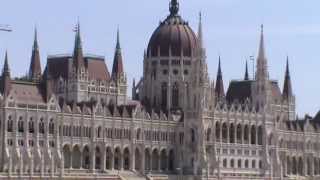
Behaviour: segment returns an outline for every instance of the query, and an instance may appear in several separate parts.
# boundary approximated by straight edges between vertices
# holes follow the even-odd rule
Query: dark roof
[[[252,100],[252,85],[254,81],[251,80],[247,81],[243,80],[245,81],[231,81],[231,82],[228,89],[226,97],[226,100],[230,103],[237,101],[240,103],[244,103],[246,99]],[[273,100],[277,102],[281,101],[281,99],[282,95],[277,81],[271,81],[271,88]]]
[[[93,79],[97,80],[106,81],[110,79],[110,75],[106,64],[103,57],[93,56],[85,56],[84,58],[86,67],[88,68],[89,75],[89,79]],[[59,78],[60,76],[64,78],[68,78],[69,65],[69,61],[71,64],[72,60],[72,56],[66,55],[62,56],[52,56],[48,58],[48,62],[50,74],[53,79]]]
[[[251,80],[247,81],[231,81],[228,91],[227,90],[226,100],[230,103],[237,101],[240,103],[244,103],[246,100],[247,99],[251,100],[251,93],[252,95],[251,89],[252,91],[251,86],[253,81],[249,81]]]

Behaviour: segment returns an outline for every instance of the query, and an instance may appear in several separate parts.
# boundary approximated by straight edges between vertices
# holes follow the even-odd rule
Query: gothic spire
[[[267,60],[267,59],[265,55],[264,35],[263,29],[263,25],[261,25],[261,32],[260,39],[259,50],[257,60],[257,64],[256,79],[259,80],[267,80],[268,78]]]
[[[289,57],[287,57],[286,68],[285,77],[283,91],[283,97],[284,99],[288,99],[293,96],[292,87],[290,74],[289,65]]]
[[[117,40],[115,52],[114,58],[112,71],[112,75],[111,75],[113,79],[117,79],[119,76],[120,75],[124,72],[122,55],[121,51],[120,40],[120,36],[119,29],[118,27],[117,34]]]
[[[247,80],[245,81],[249,80],[248,66],[248,62],[246,61],[245,75],[244,80]]]
[[[179,10],[179,4],[178,0],[171,0],[169,7],[171,17],[172,16],[174,16],[178,14]]]
[[[8,53],[6,50],[5,57],[5,58],[3,70],[3,75],[9,75],[10,77],[10,71],[8,61]]]
[[[29,79],[33,81],[37,81],[40,80],[41,74],[41,68],[40,57],[38,41],[37,34],[37,29],[35,28],[34,40],[31,59],[29,70]]]
[[[203,48],[203,39],[202,24],[202,15],[200,11],[199,16],[199,20],[198,33],[198,37],[200,48]]]
[[[83,66],[84,66],[84,62],[83,55],[82,46],[80,30],[80,23],[78,23],[76,27],[75,43],[74,48],[73,56],[74,64],[75,65],[77,69]]]
[[[216,81],[215,93],[217,98],[220,99],[224,97],[225,96],[224,87],[223,79],[222,75],[221,64],[221,59],[219,55],[219,60],[218,71]]]
[[[6,97],[8,95],[11,88],[11,84],[10,71],[8,61],[8,54],[6,50],[5,59],[2,75],[1,82],[1,93]]]

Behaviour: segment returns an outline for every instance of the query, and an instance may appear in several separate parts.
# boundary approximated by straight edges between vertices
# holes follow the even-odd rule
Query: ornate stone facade
[[[307,116],[303,119],[297,119],[295,113],[295,98],[292,88],[288,59],[286,69],[284,87],[282,93],[277,81],[270,80],[264,43],[264,35],[262,26],[255,78],[249,79],[247,66],[244,79],[231,81],[225,94],[220,57],[216,86],[209,77],[202,31],[201,16],[197,35],[179,13],[179,4],[177,0],[172,0],[170,4],[170,13],[154,32],[144,55],[143,66],[143,76],[132,88],[132,101],[127,98],[127,78],[124,70],[120,44],[119,30],[117,36],[117,42],[112,70],[110,75],[103,56],[83,55],[79,24],[77,28],[73,55],[61,55],[49,56],[45,70],[41,75],[39,48],[36,33],[28,76],[17,79],[11,78],[7,53],[1,78],[0,117],[0,178],[67,178],[140,179],[277,179],[306,178],[317,179],[320,175],[319,135],[320,113],[314,117]]]

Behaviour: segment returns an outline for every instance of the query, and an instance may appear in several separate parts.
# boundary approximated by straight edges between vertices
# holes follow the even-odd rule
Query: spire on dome
[[[40,57],[38,41],[37,34],[37,29],[35,28],[34,40],[31,59],[29,70],[29,79],[33,81],[39,81],[41,77],[41,68]]]
[[[82,46],[80,30],[80,24],[78,21],[78,23],[75,30],[76,32],[75,39],[75,43],[73,56],[74,64],[75,65],[77,69],[83,66],[84,66],[84,62],[83,55]]]
[[[289,57],[287,57],[286,68],[285,77],[283,91],[283,97],[284,99],[288,99],[293,96],[292,87],[290,74],[289,65]]]
[[[224,86],[222,74],[221,65],[221,58],[219,55],[219,60],[218,71],[216,81],[215,93],[218,100],[225,97]]]
[[[246,80],[246,81],[250,79],[249,77],[248,68],[248,62],[246,61],[245,75],[244,80]]]
[[[178,14],[179,10],[179,4],[178,0],[171,0],[169,7],[171,17],[172,16],[174,16]]]
[[[118,78],[119,78],[120,75],[124,73],[123,62],[121,50],[120,41],[120,36],[119,29],[118,27],[117,34],[117,40],[115,53],[114,58],[113,64],[112,73],[111,75],[114,80]]]

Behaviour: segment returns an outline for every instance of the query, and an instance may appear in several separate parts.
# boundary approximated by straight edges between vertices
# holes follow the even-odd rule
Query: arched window
[[[223,142],[226,142],[224,143],[228,142],[228,131],[227,124],[225,123],[223,123],[222,128],[222,138]]]
[[[211,129],[210,127],[207,131],[207,139],[206,137],[207,141],[209,141],[211,140]]]
[[[166,109],[167,107],[167,84],[165,81],[163,84],[162,82],[161,91],[161,99],[162,97],[161,102],[162,109]]]
[[[30,118],[28,126],[29,126],[29,133],[34,133],[34,123],[32,118]]]
[[[227,159],[223,159],[223,167],[226,168],[227,166]]]
[[[234,159],[231,159],[230,163],[230,167],[233,168],[234,168]]]
[[[258,145],[262,145],[263,134],[263,130],[261,126],[259,126],[258,129]]]
[[[252,126],[251,129],[251,144],[256,144],[256,130],[255,126]]]
[[[195,142],[195,130],[193,129],[191,129],[191,142]]]
[[[215,132],[216,136],[216,141],[220,141],[220,132],[221,134],[220,129],[220,123],[218,122],[216,122]]]
[[[238,168],[242,168],[242,166],[241,159],[238,159]]]
[[[249,161],[247,160],[245,160],[245,168],[249,168]]]
[[[13,130],[13,122],[11,116],[9,116],[8,119],[7,126],[7,130],[8,132],[12,132]]]
[[[245,125],[244,130],[244,140],[247,145],[249,142],[249,129],[248,125]]]
[[[24,131],[24,124],[23,119],[20,115],[18,123],[18,132],[23,133]]]
[[[172,107],[175,108],[179,107],[179,88],[177,83],[174,83],[173,87],[172,88]]]
[[[241,124],[238,124],[237,127],[237,143],[241,143],[242,141],[242,131]]]
[[[252,168],[254,168],[255,170],[256,166],[256,161],[254,160],[252,160]]]
[[[44,123],[42,118],[41,117],[39,124],[39,133],[44,134],[45,132],[44,127]]]
[[[233,124],[230,125],[230,130],[229,135],[230,143],[235,143],[235,129]]]
[[[50,119],[49,126],[49,134],[54,134],[54,124],[53,119]]]
[[[140,127],[137,131],[136,138],[138,140],[140,140],[141,134],[141,130]]]
[[[99,127],[97,129],[97,138],[101,138],[101,129],[103,128]]]

